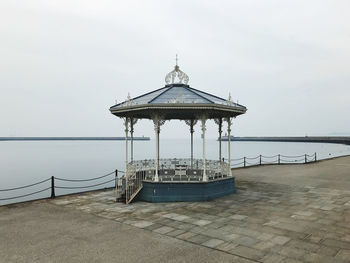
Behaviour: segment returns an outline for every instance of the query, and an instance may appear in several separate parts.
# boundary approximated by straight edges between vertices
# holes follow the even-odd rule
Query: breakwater
[[[298,142],[319,143],[328,143],[343,144],[350,145],[350,137],[344,136],[320,136],[290,137],[239,137],[231,136],[230,140],[233,141],[255,141],[276,142]],[[228,141],[228,136],[223,136],[221,141]]]
[[[125,137],[0,137],[0,141],[104,141],[102,140],[114,141],[125,140]],[[147,137],[141,136],[143,137],[133,137],[133,140],[138,141],[149,141],[151,137]],[[132,138],[128,137],[129,141]]]

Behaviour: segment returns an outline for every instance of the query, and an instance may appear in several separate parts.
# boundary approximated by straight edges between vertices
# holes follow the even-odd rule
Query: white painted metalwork
[[[125,131],[125,148],[126,152],[125,165],[125,169],[127,172],[128,164],[128,139],[129,119],[127,118],[124,119]]]
[[[196,125],[197,121],[197,120],[192,119],[190,120],[185,120],[185,123],[189,126],[190,126],[191,142],[191,166],[193,166],[193,140],[194,126]]]
[[[179,67],[177,63],[177,56],[176,58],[176,64],[174,70],[168,73],[165,78],[165,82],[168,84],[180,83],[186,84],[188,83],[189,79],[188,75],[179,69]]]
[[[130,127],[131,143],[130,149],[131,153],[131,157],[130,158],[132,164],[133,161],[133,156],[134,158],[133,149],[133,140],[134,126],[137,122],[137,119],[135,118],[131,118],[130,121]]]
[[[228,163],[231,163],[231,132],[232,118],[227,118],[228,130],[227,129],[228,133]],[[232,172],[230,168],[229,169],[230,177]]]
[[[222,118],[217,118],[219,119],[214,119],[215,123],[218,124],[219,141],[219,161],[221,161],[222,157]]]
[[[154,124],[154,128],[156,137],[156,155],[155,170],[155,174],[154,181],[158,182],[159,180],[158,174],[159,166],[159,142],[160,126],[164,124],[165,122],[165,120],[162,120],[160,116],[158,115],[154,115],[152,118]]]
[[[207,179],[206,166],[206,148],[205,139],[206,123],[206,118],[204,117],[202,117],[201,122],[202,133],[203,147],[203,181],[207,181],[208,177]]]
[[[160,134],[159,120],[156,118],[153,119],[154,124],[154,128],[156,137],[156,153],[155,170],[155,174],[154,181],[158,182],[159,180],[158,174],[159,162],[159,132]]]
[[[172,159],[159,159],[159,166],[158,181],[203,181],[213,180],[230,176],[228,172],[230,168],[229,164],[225,162],[221,162],[217,160],[206,160],[203,163],[203,159],[193,159],[193,166],[191,166],[191,158],[176,158]],[[145,179],[155,181],[154,177],[156,176],[155,166],[156,160],[154,159],[147,159],[145,160],[139,160],[135,161],[131,165],[135,168],[131,169],[136,172],[145,172]],[[203,179],[204,170],[206,170],[206,174],[207,176],[206,180]]]

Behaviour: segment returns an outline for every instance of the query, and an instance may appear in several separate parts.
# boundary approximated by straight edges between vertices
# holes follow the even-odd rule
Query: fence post
[[[116,169],[115,172],[115,188],[117,188],[117,187],[118,183],[117,185],[118,175],[118,169]]]
[[[51,198],[55,198],[55,187],[54,180],[54,176],[51,176]]]
[[[307,162],[307,154],[305,154],[305,165]]]
[[[316,152],[315,153],[315,161],[314,159],[315,163],[317,161]]]
[[[246,167],[246,157],[244,157],[244,167]]]
[[[280,154],[278,154],[278,164],[280,164]]]
[[[261,159],[262,155],[260,155],[260,159],[259,163],[261,166]]]

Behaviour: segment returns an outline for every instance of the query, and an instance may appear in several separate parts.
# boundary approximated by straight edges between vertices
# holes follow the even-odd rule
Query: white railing
[[[196,159],[184,158],[179,159],[176,158],[172,159],[159,159],[159,168],[158,173],[160,181],[201,181],[203,176],[204,164],[202,159]],[[226,177],[230,176],[230,167],[228,163],[215,160],[206,160],[206,174],[209,180],[213,180],[219,178]],[[135,161],[129,165],[133,166],[134,172],[145,171],[145,179],[150,180],[154,180],[155,168],[155,159],[147,159],[145,160],[141,160]]]

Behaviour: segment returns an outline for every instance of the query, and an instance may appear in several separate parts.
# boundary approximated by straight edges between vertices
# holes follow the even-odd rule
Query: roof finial
[[[169,84],[179,83],[179,84],[183,83],[187,85],[188,81],[189,81],[189,77],[183,72],[179,69],[178,62],[178,56],[176,53],[176,64],[174,70],[167,74],[165,80],[166,83]]]

